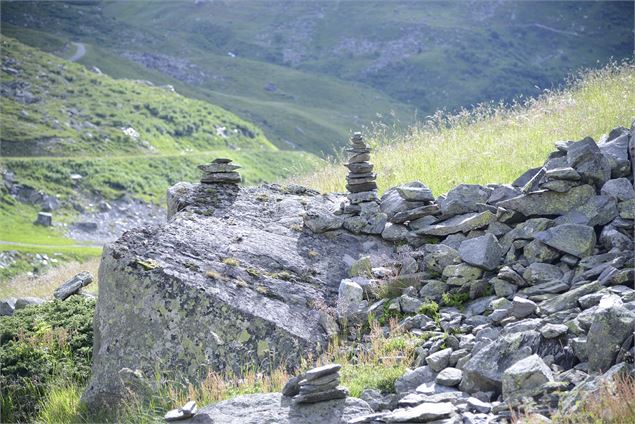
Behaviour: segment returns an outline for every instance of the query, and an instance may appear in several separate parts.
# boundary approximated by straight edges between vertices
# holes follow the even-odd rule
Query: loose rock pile
[[[330,364],[312,369],[299,376],[294,377],[289,380],[283,389],[282,395],[292,397],[295,404],[314,403],[338,399],[344,399],[348,394],[348,389],[339,386],[340,380],[339,371],[342,365],[336,364]]]
[[[241,168],[240,165],[233,163],[231,159],[222,158],[218,158],[213,160],[210,164],[200,165],[197,167],[204,173],[201,179],[201,183],[210,184],[216,183],[233,184],[237,184],[241,182],[241,178],[239,174],[236,170]]]

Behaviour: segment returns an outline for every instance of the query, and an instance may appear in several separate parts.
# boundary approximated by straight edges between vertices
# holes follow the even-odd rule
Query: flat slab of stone
[[[498,206],[508,210],[516,211],[527,217],[557,215],[562,215],[579,206],[586,203],[589,199],[595,195],[595,189],[589,185],[582,185],[571,189],[570,191],[563,193],[552,191],[543,191],[533,192],[500,202]]]
[[[64,300],[72,295],[77,293],[82,288],[90,284],[94,279],[93,275],[89,272],[81,272],[76,275],[61,285],[55,290],[53,294],[56,299]]]
[[[465,240],[461,244],[459,248],[459,253],[462,260],[471,265],[488,270],[494,270],[501,262],[503,253],[502,249],[495,236],[491,234],[487,234],[483,236]]]
[[[416,234],[423,235],[446,236],[452,234],[462,232],[468,232],[474,229],[483,228],[496,219],[495,215],[489,211],[485,211],[480,213],[475,212],[456,216],[436,224],[427,225],[415,231]]]
[[[267,393],[241,396],[200,409],[194,417],[186,421],[181,421],[185,424],[261,424],[265,423],[288,424],[345,424],[352,419],[369,414],[373,412],[366,402],[360,399],[352,398],[341,399],[309,404],[294,404],[290,398],[283,396],[279,393]]]
[[[442,402],[440,403],[423,403],[415,407],[406,409],[397,409],[387,416],[383,417],[383,421],[387,423],[423,423],[442,419],[450,417],[456,410],[452,403],[448,402]]]
[[[574,224],[562,224],[539,233],[535,235],[536,239],[549,246],[558,250],[575,256],[581,258],[591,255],[596,243],[596,236],[594,228],[586,225]]]

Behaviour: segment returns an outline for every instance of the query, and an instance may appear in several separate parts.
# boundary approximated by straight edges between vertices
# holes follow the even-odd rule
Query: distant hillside
[[[158,87],[144,81],[118,80],[27,46],[11,38],[1,36],[2,62],[0,74],[0,250],[57,251],[69,249],[73,242],[66,231],[78,220],[96,219],[89,214],[99,212],[98,203],[120,201],[128,204],[132,199],[164,205],[166,188],[179,181],[198,181],[200,173],[196,166],[217,157],[229,157],[243,165],[241,173],[246,184],[276,180],[292,174],[314,169],[321,161],[309,153],[278,150],[266,137],[260,128],[217,106],[174,93],[169,87]],[[41,227],[32,224],[44,204],[54,204],[54,227]],[[143,212],[138,212],[139,222],[143,223]],[[122,217],[113,216],[113,226]],[[85,249],[80,246],[75,252],[83,253]]]
[[[175,86],[179,93],[211,101],[260,126],[276,146],[320,153],[334,152],[334,146],[341,146],[349,130],[374,122],[408,124],[439,109],[450,110],[488,100],[509,100],[518,95],[530,96],[562,83],[567,74],[582,67],[604,65],[610,57],[623,58],[633,56],[632,24],[634,11],[631,2],[472,1],[450,2],[400,1],[381,2],[341,1],[189,1],[167,2],[141,1],[3,2],[2,31],[28,43],[70,57],[74,51],[68,41],[87,42],[87,54],[79,60],[84,64],[97,66],[116,77],[141,78]]]

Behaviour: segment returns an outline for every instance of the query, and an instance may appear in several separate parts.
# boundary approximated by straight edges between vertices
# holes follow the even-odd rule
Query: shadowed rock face
[[[291,189],[295,194],[277,186],[243,189],[229,185],[196,185],[180,183],[168,192],[170,220],[163,226],[129,231],[104,249],[99,275],[99,299],[94,320],[94,359],[92,380],[83,399],[93,406],[114,402],[121,394],[122,385],[116,375],[121,368],[139,369],[148,377],[158,371],[171,376],[199,379],[209,370],[232,370],[239,373],[242,366],[266,368],[283,364],[293,368],[301,358],[316,354],[328,344],[329,308],[335,304],[340,280],[345,277],[352,260],[366,254],[384,261],[393,248],[379,237],[353,235],[343,230],[317,235],[303,228],[303,213],[313,208],[337,209],[340,197],[317,195],[297,187]]]

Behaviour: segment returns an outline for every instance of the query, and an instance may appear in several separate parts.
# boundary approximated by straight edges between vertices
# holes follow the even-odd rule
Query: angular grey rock
[[[601,299],[600,303],[593,316],[593,320],[587,335],[587,347],[589,362],[589,370],[594,371],[607,371],[613,364],[620,348],[628,336],[631,336],[635,330],[635,313],[625,308],[619,296],[615,295],[607,295]]]
[[[435,200],[431,190],[424,184],[418,181],[413,182],[409,183],[396,187],[396,189],[399,193],[405,200],[417,202],[430,202]]]
[[[485,211],[480,213],[475,212],[462,215],[458,215],[439,223],[425,226],[415,231],[416,234],[423,235],[446,236],[455,233],[464,232],[468,232],[472,230],[485,227],[495,220],[496,216],[489,211]]]
[[[372,413],[371,408],[363,400],[355,398],[348,398],[308,404],[294,404],[290,398],[283,396],[279,393],[266,393],[240,396],[226,401],[222,401],[199,410],[195,416],[184,423],[191,424],[209,424],[213,423],[234,424],[261,424],[265,422],[280,424],[313,424],[317,423],[332,424],[345,424],[355,418]]]
[[[380,208],[381,206],[381,211],[387,215],[388,220],[392,222],[394,217],[399,213],[420,207],[425,206],[425,202],[411,202],[404,199],[395,188],[386,191],[383,195],[382,194]]]
[[[17,299],[15,298],[10,298],[6,299],[0,300],[0,316],[12,316],[15,310],[15,306]]]
[[[478,211],[477,203],[486,203],[491,193],[491,190],[483,186],[472,184],[460,184],[448,192],[445,197],[440,197],[437,201],[441,211],[444,216],[451,216],[469,213]]]
[[[511,308],[510,309],[510,314],[516,318],[521,319],[525,318],[532,314],[536,311],[537,307],[535,303],[530,300],[515,296],[513,299]]]
[[[591,197],[595,195],[595,189],[591,186],[587,184],[572,188],[569,192],[561,193],[550,191],[538,191],[500,202],[498,206],[502,207],[506,209],[518,212],[527,217],[558,215],[562,215],[587,202]]]
[[[447,348],[427,356],[426,361],[427,365],[434,371],[439,372],[448,367],[452,350],[451,348]]]
[[[306,212],[304,216],[304,225],[313,232],[319,234],[328,231],[336,230],[341,228],[344,222],[343,218],[333,214],[330,210],[322,208],[315,208]]]
[[[401,394],[413,391],[415,389],[422,384],[427,383],[434,382],[435,378],[435,372],[428,366],[423,366],[412,370],[407,370],[406,373],[395,381],[395,390],[397,394]]]
[[[527,260],[531,264],[537,262],[547,263],[551,264],[558,260],[562,255],[561,253],[556,250],[537,240],[533,240],[523,248],[523,254]]]
[[[561,251],[575,256],[581,258],[591,255],[596,243],[596,235],[593,228],[585,225],[573,224],[563,224],[549,229],[543,232],[536,234],[535,238],[549,246]]]
[[[536,352],[540,344],[540,334],[532,330],[504,335],[489,343],[470,358],[463,366],[463,379],[460,385],[460,390],[470,393],[481,391],[493,391],[500,394],[502,387],[502,380],[504,371],[516,362],[529,356]]]
[[[635,191],[631,182],[626,178],[618,178],[607,181],[602,187],[601,190],[602,195],[610,196],[620,201],[624,201],[629,200],[635,198]]]
[[[484,402],[474,397],[470,397],[467,401],[467,408],[469,411],[482,413],[486,414],[490,412],[492,408],[492,406],[490,403]]]
[[[401,309],[402,313],[410,314],[417,313],[421,306],[422,306],[423,302],[422,300],[416,297],[412,297],[404,294],[399,298],[399,302]]]
[[[77,274],[73,277],[61,285],[55,290],[53,294],[55,298],[62,300],[66,299],[72,295],[78,293],[80,289],[88,285],[95,280],[93,276],[90,272],[85,271]]]
[[[587,137],[579,142],[571,143],[567,152],[567,163],[577,171],[581,176],[583,180],[595,185],[599,188],[611,177],[611,165],[608,158],[604,156],[599,148],[592,138]]]
[[[434,204],[422,206],[417,207],[400,212],[398,212],[392,217],[391,222],[396,223],[404,223],[410,220],[411,224],[417,221],[419,223],[423,223],[423,221],[419,221],[420,218],[428,217],[428,220],[432,219],[432,215],[436,215],[439,213],[439,209],[438,205]],[[431,223],[430,221],[425,223]],[[417,229],[414,226],[413,229]]]
[[[328,364],[323,366],[317,367],[305,372],[303,375],[304,376],[304,380],[308,381],[312,381],[325,376],[337,373],[341,368],[341,364]]]
[[[16,299],[15,304],[15,310],[19,310],[31,305],[39,305],[45,302],[44,301],[44,300],[40,298],[34,297],[21,297]]]
[[[463,373],[460,369],[454,368],[449,367],[442,370],[437,376],[435,380],[436,383],[444,386],[453,387],[458,386],[461,381]]]
[[[525,281],[532,285],[540,284],[560,279],[563,275],[562,270],[557,266],[545,263],[536,262],[529,265],[522,274]]]
[[[568,332],[568,327],[563,324],[558,324],[546,323],[540,330],[541,335],[546,339],[550,339],[560,337]]]
[[[282,390],[282,396],[292,397],[299,394],[300,389],[299,382],[305,378],[302,374],[298,376],[294,376],[289,379],[285,385]]]
[[[356,282],[350,279],[343,279],[340,283],[338,291],[337,310],[339,316],[342,317],[347,318],[356,314],[365,306],[367,306],[368,302],[364,300],[364,292],[362,287]]]
[[[47,212],[39,212],[36,219],[35,224],[36,225],[38,225],[48,227],[53,225],[52,220],[52,214]]]
[[[602,288],[597,281],[594,281],[571,290],[547,300],[539,304],[542,315],[548,315],[575,307],[579,298],[583,296],[600,290]]]
[[[450,265],[455,265],[460,263],[460,256],[458,251],[448,246],[441,244],[429,244],[424,246],[425,255],[423,257],[423,261],[426,270],[441,274],[445,268]]]
[[[587,225],[592,227],[600,225],[604,225],[608,223],[618,216],[618,211],[617,202],[613,197],[602,195],[600,196],[594,196],[586,203],[575,208],[568,213],[556,219],[555,222],[558,225],[567,223],[576,224]]]
[[[415,407],[406,409],[397,409],[382,418],[385,423],[423,423],[435,421],[447,418],[454,414],[456,410],[454,406],[450,402],[432,403],[425,403],[425,402]]]
[[[629,176],[632,169],[632,162],[633,158],[632,154],[629,161],[629,137],[631,144],[633,138],[625,128],[620,131],[613,130],[610,134],[616,136],[612,138],[610,136],[607,141],[598,143],[598,146],[603,155],[607,158],[611,171],[611,178],[625,177]]]
[[[564,167],[560,168],[556,168],[550,169],[546,171],[545,176],[547,179],[566,180],[577,181],[581,179],[580,175],[574,168],[568,167]]]
[[[487,234],[483,236],[465,240],[461,244],[459,248],[459,253],[462,260],[467,263],[490,271],[495,269],[501,262],[503,252],[495,236],[491,234]]]
[[[123,394],[119,382],[112,378],[121,368],[140,369],[147,375],[161,374],[171,378],[176,370],[191,382],[198,382],[211,370],[232,370],[239,375],[241,364],[249,363],[256,369],[284,364],[294,368],[299,358],[317,354],[328,345],[330,331],[316,305],[323,302],[329,307],[335,306],[337,295],[336,289],[351,267],[342,257],[391,257],[394,246],[378,237],[354,235],[340,229],[323,235],[301,230],[305,211],[319,208],[335,210],[343,197],[315,195],[311,192],[292,194],[276,185],[249,188],[227,185],[182,185],[171,194],[175,213],[165,225],[129,230],[117,241],[106,246],[102,255],[99,279],[100,284],[94,323],[93,373],[83,398],[90,406],[116,403]],[[277,201],[258,201],[264,196]],[[327,261],[315,258],[336,258]],[[121,305],[136,305],[132,309]]]
[[[303,393],[302,387],[299,394],[293,397],[292,402],[295,404],[311,404],[339,399],[345,399],[349,393],[347,389],[343,387],[339,386],[338,387],[327,389],[329,390],[321,390],[307,393]]]
[[[503,399],[507,401],[523,395],[535,393],[543,384],[554,380],[553,374],[549,368],[538,355],[534,354],[515,363],[504,371],[502,382],[502,391]]]
[[[462,286],[478,279],[482,276],[484,270],[467,264],[462,263],[458,265],[450,265],[445,268],[443,272],[443,277],[447,278],[447,283],[450,285]]]
[[[393,241],[393,242],[406,240],[407,236],[409,232],[408,228],[405,226],[400,224],[386,223],[385,227],[381,234],[382,238],[389,241]]]
[[[194,416],[197,411],[196,403],[193,401],[188,401],[184,406],[178,409],[174,409],[167,412],[164,417],[165,421],[169,422],[185,420]]]

